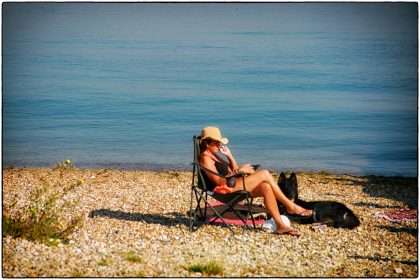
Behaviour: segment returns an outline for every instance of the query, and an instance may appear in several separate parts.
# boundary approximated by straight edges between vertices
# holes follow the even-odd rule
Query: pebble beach
[[[377,212],[406,208],[417,208],[418,196],[417,178],[366,176],[362,177],[322,172],[297,172],[300,194],[301,198],[308,201],[331,200],[343,203],[360,218],[361,225],[354,230],[333,228],[315,229],[308,225],[292,224],[303,234],[299,238],[286,235],[279,236],[263,230],[244,230],[239,227],[234,227],[236,234],[232,235],[226,226],[204,225],[194,232],[189,231],[188,212],[190,208],[191,172],[169,171],[163,172],[128,170],[99,170],[51,168],[3,168],[3,217],[15,218],[24,217],[33,202],[33,189],[44,187],[47,192],[63,193],[62,189],[67,188],[66,192],[55,201],[57,207],[61,204],[60,223],[64,226],[76,216],[81,220],[65,240],[53,240],[42,242],[21,237],[13,237],[3,232],[2,249],[2,277],[399,277],[418,277],[418,230],[417,221],[406,221],[392,222],[377,216]],[[216,272],[198,271],[192,267],[212,263],[219,268]],[[254,203],[263,205],[262,199],[255,199]],[[280,174],[273,173],[276,179]]]

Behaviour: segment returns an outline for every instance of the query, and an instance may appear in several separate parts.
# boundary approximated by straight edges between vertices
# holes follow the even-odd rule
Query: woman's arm
[[[222,154],[226,156],[229,161],[229,166],[232,171],[234,171],[238,169],[238,166],[235,159],[232,154],[230,150],[227,146],[221,146],[219,149],[219,150]]]
[[[238,165],[230,150],[227,146],[221,146],[219,149],[220,152],[228,158],[230,167],[235,173],[238,172],[244,172],[250,174],[254,173],[255,171],[250,164],[245,164],[240,167],[238,167]]]

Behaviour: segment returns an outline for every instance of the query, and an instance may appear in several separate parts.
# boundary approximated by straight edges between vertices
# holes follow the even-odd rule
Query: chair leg
[[[206,217],[206,209],[202,210],[200,206],[201,204],[202,199],[204,203],[205,206],[205,202],[207,198],[205,194],[203,198],[203,192],[200,193],[198,193],[196,198],[197,200],[196,213],[199,213],[199,215],[200,216],[196,215],[201,221],[205,221]]]
[[[192,185],[191,190],[191,197],[190,204],[189,221],[189,230],[192,231],[193,225],[193,221],[195,214],[194,214],[193,213],[193,204],[194,192],[194,188]],[[195,210],[194,212],[195,213]]]
[[[204,205],[204,213],[203,217],[202,217],[204,221],[207,219],[207,204],[208,204],[207,202],[208,196],[207,192],[205,192]]]
[[[248,222],[249,218],[248,217],[249,214],[247,213],[245,220],[238,211],[233,207],[228,207],[230,208],[225,211],[226,213],[229,210],[235,214],[243,223],[243,229],[247,228],[248,229],[249,229]],[[253,220],[252,211],[248,206],[247,212],[249,212],[251,216],[252,221]]]
[[[209,222],[212,223],[218,218],[220,218],[229,228],[232,232],[234,231],[230,228],[229,224],[226,223],[222,217],[226,212],[232,212],[242,221],[244,225],[243,227],[244,229],[246,228],[250,229],[248,225],[248,216],[244,219],[238,211],[239,210],[235,209],[235,205],[227,204],[228,207],[222,212],[220,213],[215,212],[216,215],[218,215]],[[254,228],[256,228],[254,220],[252,215],[252,211],[250,207],[248,207],[249,210],[251,214],[251,218],[253,222]],[[247,202],[247,207],[249,204],[249,202]]]
[[[251,221],[252,219],[253,228],[256,229],[255,219],[254,218],[252,210],[253,199],[255,198],[251,197],[250,200],[248,197],[247,202],[249,205],[248,207],[250,211]]]
[[[233,228],[226,222],[223,216],[226,212],[231,211],[244,223],[244,228],[250,229],[250,226],[248,224],[249,217],[247,216],[245,220],[235,208],[235,205],[231,205],[236,201],[234,200],[226,204],[227,208],[223,212],[219,213],[207,200],[208,196],[207,192],[200,190],[195,189],[193,185],[192,190],[190,208],[190,231],[197,230],[200,226],[195,227],[196,218],[198,218],[205,223],[211,224],[215,222],[218,218],[225,224],[234,236],[235,234]],[[253,197],[245,197],[245,204],[251,216],[252,224],[254,229],[256,229],[255,221],[253,215],[251,205],[252,207]],[[214,216],[207,220],[207,216],[208,206],[214,212]],[[193,206],[194,194],[197,204],[193,212]],[[202,200],[204,205],[204,209],[200,208]]]
[[[191,201],[190,208],[190,231],[193,231],[194,223],[194,222],[196,219],[197,218],[202,221],[205,221],[205,215],[204,217],[203,211],[200,206],[202,199],[204,200],[203,197],[203,195],[197,190],[192,187]],[[195,196],[196,205],[194,211],[193,210],[193,206],[194,194]]]
[[[251,219],[253,226],[253,228],[256,229],[255,221],[253,215],[252,209],[253,197],[251,196],[247,196],[245,199],[245,204],[249,213],[250,217],[251,215]],[[244,224],[244,229],[247,228],[249,229],[248,222],[248,214],[245,219],[245,221],[242,217],[234,208],[235,207],[231,205],[230,204],[228,209],[224,211],[222,215],[230,209],[231,211],[235,213],[235,214]]]

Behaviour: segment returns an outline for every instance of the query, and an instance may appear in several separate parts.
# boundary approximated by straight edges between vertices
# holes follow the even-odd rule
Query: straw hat
[[[214,127],[208,126],[201,131],[201,138],[200,142],[205,139],[209,139],[208,138],[219,141],[220,142],[225,145],[228,143],[228,139],[224,137],[221,136],[220,130],[216,127]]]

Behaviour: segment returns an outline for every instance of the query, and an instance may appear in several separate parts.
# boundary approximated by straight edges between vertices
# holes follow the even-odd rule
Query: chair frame
[[[200,137],[193,136],[194,150],[194,155],[193,170],[191,188],[191,199],[189,215],[189,227],[190,231],[197,230],[201,226],[196,226],[195,222],[198,218],[203,224],[207,223],[212,224],[219,218],[228,228],[234,236],[235,233],[231,226],[222,217],[226,212],[231,211],[244,223],[243,229],[249,229],[248,223],[249,217],[251,217],[253,229],[257,229],[254,219],[251,206],[252,206],[253,198],[250,192],[245,189],[245,178],[246,174],[242,172],[231,176],[223,176],[200,165],[199,160],[200,150],[199,143]],[[218,176],[222,178],[229,179],[233,177],[243,179],[244,190],[237,191],[232,193],[222,194],[207,190],[207,187],[202,172],[207,172]],[[220,202],[224,203],[228,206],[223,212],[219,213],[208,201],[209,196]],[[238,212],[239,210],[234,208],[238,203],[244,201],[245,201],[246,211],[250,214],[244,219]],[[207,211],[208,207],[212,209],[215,215],[207,220]],[[204,210],[200,207],[203,201],[204,205]],[[194,209],[194,196],[196,204]]]

